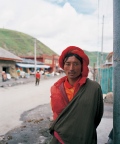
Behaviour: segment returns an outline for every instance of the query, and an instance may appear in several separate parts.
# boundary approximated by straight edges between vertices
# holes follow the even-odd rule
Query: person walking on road
[[[51,141],[50,144],[97,144],[97,134],[96,130],[100,122],[103,115],[103,96],[102,92],[101,87],[98,83],[87,78],[89,70],[88,69],[89,60],[88,57],[81,48],[74,46],[70,46],[63,50],[63,51],[59,58],[59,64],[60,66],[64,71],[66,75],[58,80],[51,88],[51,105],[53,113],[53,122],[49,128],[50,132],[53,136]]]
[[[39,85],[40,79],[40,74],[38,69],[37,72],[35,75],[36,81],[35,80],[35,85]]]

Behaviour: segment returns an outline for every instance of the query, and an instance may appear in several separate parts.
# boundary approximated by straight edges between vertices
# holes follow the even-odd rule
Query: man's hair
[[[81,62],[82,65],[82,61],[83,61],[81,57],[79,55],[72,53],[68,53],[65,57],[63,61],[64,65],[65,63],[68,59],[69,57],[74,56]]]

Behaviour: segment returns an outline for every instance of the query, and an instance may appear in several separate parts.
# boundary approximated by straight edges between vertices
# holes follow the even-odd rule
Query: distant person
[[[18,79],[20,76],[20,68],[18,68],[17,71]]]
[[[7,75],[4,70],[3,72],[2,70],[2,80],[4,83],[7,79]]]
[[[48,75],[49,72],[46,70],[44,70],[44,79],[46,79]]]
[[[42,76],[44,72],[41,68],[40,73]]]
[[[98,83],[87,78],[89,70],[88,69],[89,61],[88,57],[81,48],[74,46],[68,46],[62,53],[59,58],[59,64],[60,66],[64,71],[66,75],[58,80],[51,88],[51,103],[53,114],[53,122],[50,128],[50,132],[53,136],[52,140],[51,140],[50,144],[97,144],[97,134],[96,130],[101,120],[103,113],[103,96],[101,88],[99,84]]]
[[[36,81],[35,80],[35,85],[39,85],[40,79],[40,74],[38,69],[37,72],[35,75]]]

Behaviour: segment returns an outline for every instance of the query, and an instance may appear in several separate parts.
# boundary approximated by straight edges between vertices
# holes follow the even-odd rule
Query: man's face
[[[76,79],[81,73],[81,68],[82,66],[80,61],[74,56],[71,56],[65,61],[64,66],[64,70],[66,74],[68,77],[68,79]]]

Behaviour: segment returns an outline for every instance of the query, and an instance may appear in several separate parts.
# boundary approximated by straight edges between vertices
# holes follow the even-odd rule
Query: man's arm
[[[103,96],[102,91],[100,86],[98,89],[98,93],[97,106],[97,110],[95,120],[95,124],[96,128],[97,128],[100,122],[103,115],[104,106],[103,103]]]

